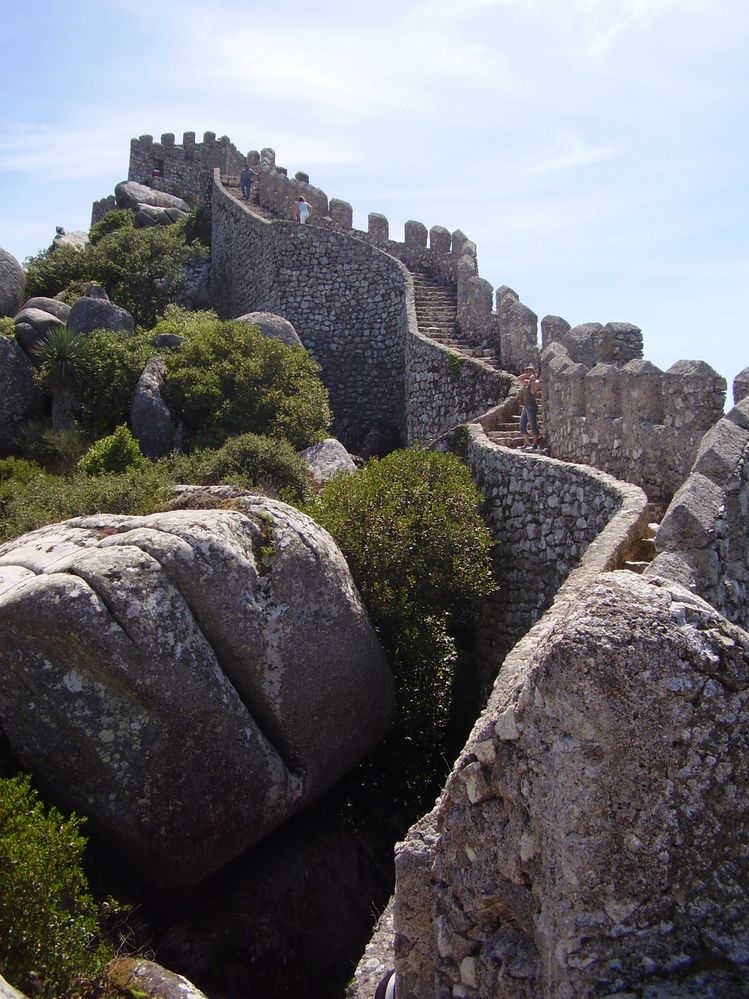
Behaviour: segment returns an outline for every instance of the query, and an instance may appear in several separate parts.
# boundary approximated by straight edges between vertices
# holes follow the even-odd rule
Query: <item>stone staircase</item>
[[[656,554],[655,538],[659,525],[655,520],[656,512],[652,509],[648,509],[651,516],[644,533],[628,555],[621,568],[641,574],[654,558]]]
[[[457,323],[457,294],[454,286],[443,284],[426,272],[415,270],[410,270],[414,286],[417,321],[419,330],[423,335],[440,344],[465,356],[481,360],[498,370],[502,370],[497,356],[493,351],[477,349],[463,337]]]
[[[257,200],[257,187],[253,184],[250,194],[249,207],[253,213],[268,221],[277,221],[281,217],[276,214],[261,206]],[[221,176],[221,183],[229,194],[241,204],[246,204],[242,196],[238,177],[232,176]]]
[[[494,443],[501,446],[512,448],[522,447],[523,441],[519,428],[522,403],[519,393],[516,398],[516,411],[508,415],[505,420],[497,425],[494,429],[486,431],[486,436]],[[542,407],[539,400],[537,415],[539,434],[539,443],[536,453],[544,454],[543,419]]]

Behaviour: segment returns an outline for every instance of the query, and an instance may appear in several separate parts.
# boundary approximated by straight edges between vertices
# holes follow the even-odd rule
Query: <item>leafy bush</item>
[[[478,514],[481,495],[472,483],[469,471],[454,455],[422,451],[396,451],[381,460],[373,459],[354,476],[336,476],[307,509],[331,533],[347,559],[359,590],[394,671],[398,703],[398,715],[385,766],[390,769],[389,779],[405,801],[423,799],[443,763],[458,652],[450,630],[467,617],[470,601],[494,589],[490,565],[492,537]]]
[[[82,426],[94,437],[100,437],[111,433],[119,424],[127,423],[133,392],[148,359],[156,353],[150,342],[152,338],[151,334],[141,333],[131,336],[125,331],[95,330],[86,336],[82,346],[80,364],[81,369],[80,418]]]
[[[197,460],[193,468],[193,476],[199,484],[209,485],[225,483],[247,488],[260,488],[266,495],[275,493],[291,501],[302,501],[307,495],[309,478],[307,466],[288,441],[260,436],[248,433],[231,438],[218,450],[200,452],[195,456]]]
[[[126,209],[115,209],[110,211],[98,222],[93,225],[89,232],[89,244],[95,245],[112,232],[122,228],[134,228],[135,224],[135,214],[132,210]]]
[[[80,289],[80,282],[98,282],[104,287],[111,300],[129,311],[137,324],[146,327],[152,326],[169,301],[179,294],[184,266],[205,258],[207,251],[201,243],[189,241],[184,223],[138,229],[128,224],[127,213],[114,212],[107,215],[93,229],[94,239],[81,249],[65,245],[45,250],[27,260],[26,293],[28,297],[40,295],[53,297],[66,289]]]
[[[25,423],[18,435],[18,446],[22,454],[48,471],[64,474],[72,472],[86,448],[85,437],[80,427],[76,424],[60,430],[52,430],[45,421],[36,420]]]
[[[109,946],[101,940],[99,910],[89,891],[82,864],[86,841],[79,831],[83,821],[74,815],[66,819],[55,807],[45,808],[25,775],[0,780],[0,967],[4,976],[16,987],[48,999],[59,999],[79,990],[101,974],[113,955]]]
[[[15,325],[14,320],[10,317],[4,316],[0,318],[0,336],[15,337]]]
[[[257,328],[240,322],[225,322],[203,312],[197,322],[183,316],[181,332],[186,338],[180,350],[166,357],[166,386],[177,417],[184,425],[195,446],[218,447],[227,437],[248,432],[287,439],[298,450],[325,438],[331,419],[326,390],[318,375],[319,368],[303,348],[289,346],[261,335]],[[156,330],[166,331],[160,323]],[[172,330],[177,319],[171,318]]]
[[[121,473],[98,476],[89,476],[82,473],[64,476],[44,475],[32,479],[26,484],[16,485],[13,481],[0,486],[0,542],[11,539],[45,525],[73,517],[98,513],[108,513],[142,515],[165,509],[171,498],[173,485],[176,480],[171,462],[149,462]]]
[[[35,477],[44,474],[43,469],[35,462],[12,456],[4,459],[0,459],[0,485],[7,482],[13,481],[17,484],[21,484],[26,483]]]
[[[142,453],[138,443],[130,431],[125,425],[120,425],[111,436],[102,438],[92,445],[78,463],[79,470],[88,476],[97,476],[113,473],[120,473],[143,464],[146,460]]]
[[[25,261],[26,273],[25,295],[27,299],[35,296],[53,297],[75,282],[93,279],[89,248],[77,249],[70,245],[64,244],[55,248],[48,248],[29,258]]]

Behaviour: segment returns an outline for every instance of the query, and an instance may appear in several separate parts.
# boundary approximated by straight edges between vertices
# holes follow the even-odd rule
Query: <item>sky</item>
[[[538,316],[559,315],[571,323],[625,321],[642,327],[646,358],[664,370],[681,358],[705,360],[729,381],[749,363],[746,298],[749,289],[749,5],[746,0],[378,0],[377,4],[335,0],[174,2],[24,0],[3,12],[0,81],[0,245],[21,261],[50,244],[56,226],[87,230],[93,201],[108,195],[127,174],[131,137],[195,131],[227,135],[242,152],[270,146],[291,175],[301,169],[329,195],[352,203],[355,227],[366,228],[369,211],[388,216],[391,238],[401,239],[407,219],[461,230],[477,244],[480,274],[494,286],[509,285]]]

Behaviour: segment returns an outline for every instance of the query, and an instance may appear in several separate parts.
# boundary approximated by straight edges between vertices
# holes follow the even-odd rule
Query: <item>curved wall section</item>
[[[320,365],[335,417],[334,432],[349,450],[357,451],[369,429],[387,423],[405,441],[405,342],[409,325],[408,276],[400,264],[380,250],[333,230],[283,221],[268,223],[234,200],[225,190],[215,172],[212,199],[212,298],[221,318],[234,318],[251,311],[264,310],[275,312],[292,322],[305,346]]]

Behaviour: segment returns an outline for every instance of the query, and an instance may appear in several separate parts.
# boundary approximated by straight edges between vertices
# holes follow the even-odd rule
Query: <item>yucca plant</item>
[[[51,415],[53,431],[63,430],[72,426],[75,403],[75,389],[81,377],[83,340],[81,336],[65,326],[58,326],[51,330],[44,341],[37,347],[37,356],[42,366],[42,379],[47,381],[52,392],[52,410]]]

